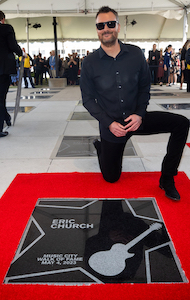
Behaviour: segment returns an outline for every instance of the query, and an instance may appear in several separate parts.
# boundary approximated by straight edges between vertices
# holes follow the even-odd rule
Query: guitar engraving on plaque
[[[112,246],[110,250],[104,251],[100,251],[95,253],[90,257],[88,262],[90,267],[96,272],[104,276],[115,276],[121,273],[126,267],[126,260],[132,257],[136,254],[134,253],[130,253],[127,251],[139,242],[145,237],[153,231],[155,230],[159,230],[162,226],[162,224],[158,223],[153,223],[148,229],[128,243],[126,245],[121,243],[117,243]]]

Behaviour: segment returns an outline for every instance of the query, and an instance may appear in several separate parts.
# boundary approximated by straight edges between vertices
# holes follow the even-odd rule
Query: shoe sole
[[[167,194],[164,188],[163,187],[162,185],[161,187],[161,183],[159,186],[161,189],[165,191],[165,196],[174,201],[180,201],[180,199],[174,198],[168,195]]]
[[[0,139],[1,138],[8,136],[8,134],[4,135],[0,135]]]

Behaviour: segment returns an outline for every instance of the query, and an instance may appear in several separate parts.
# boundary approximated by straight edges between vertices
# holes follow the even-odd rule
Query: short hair
[[[0,12],[0,21],[4,19],[5,19],[5,15],[1,10]]]
[[[97,18],[99,14],[103,13],[107,13],[112,12],[115,16],[118,22],[119,20],[118,13],[113,9],[108,6],[102,6],[99,10],[96,15],[96,19]]]

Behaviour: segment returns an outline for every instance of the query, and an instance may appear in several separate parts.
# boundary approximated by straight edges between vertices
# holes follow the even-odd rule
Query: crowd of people
[[[80,74],[82,59],[80,59],[77,53],[70,54],[65,58],[60,58],[60,54],[57,58],[57,64],[56,61],[55,52],[53,49],[50,53],[50,55],[46,60],[46,57],[42,57],[42,54],[40,53],[32,58],[28,53],[26,53],[23,47],[24,68],[24,72],[23,76],[24,78],[25,88],[28,88],[28,84],[27,77],[29,78],[30,83],[33,88],[39,85],[43,85],[44,82],[47,83],[47,78],[67,78],[67,85],[78,85],[79,83],[78,79]],[[22,57],[16,57],[17,74],[11,75],[11,85],[18,85],[20,62]],[[89,53],[87,50],[87,56]]]
[[[149,51],[147,62],[148,62],[152,78],[152,84],[159,84],[161,87],[164,83],[168,87],[175,84],[180,83],[180,89],[182,89],[183,83],[186,82],[187,84],[187,92],[190,92],[190,69],[187,62],[188,49],[190,48],[190,40],[187,40],[183,47],[176,53],[172,46],[173,45],[168,45],[165,50],[161,49],[159,52],[156,48],[156,44],[153,44],[153,49]]]
[[[40,53],[32,58],[29,54],[26,53],[23,47],[24,59],[24,78],[25,87],[26,89],[28,86],[27,76],[28,77],[32,87],[38,86],[40,84],[47,83],[47,77],[54,78],[56,77],[61,78],[67,78],[67,85],[78,85],[82,62],[84,58],[80,59],[77,53],[70,54],[65,58],[60,58],[60,54],[57,58],[57,65],[56,63],[55,52],[53,49],[50,53],[50,55],[48,58],[44,57]],[[149,66],[152,78],[152,84],[159,84],[161,87],[164,83],[167,86],[175,85],[180,82],[180,89],[182,89],[183,83],[187,83],[188,88],[187,89],[188,93],[190,90],[190,67],[188,67],[187,60],[185,56],[188,51],[190,47],[190,40],[187,40],[183,47],[176,53],[174,48],[172,48],[172,45],[168,45],[165,50],[161,49],[157,51],[156,44],[153,44],[153,49],[149,51],[147,62]],[[11,85],[18,85],[19,73],[19,66],[21,58],[16,58],[17,74],[11,77]],[[56,71],[56,64],[58,69]],[[90,53],[87,51],[87,55]],[[30,73],[32,68],[32,74]]]

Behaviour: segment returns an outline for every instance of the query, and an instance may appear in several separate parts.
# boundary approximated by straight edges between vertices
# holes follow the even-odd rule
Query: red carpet
[[[86,198],[126,198],[155,197],[170,235],[172,239],[183,269],[188,279],[190,278],[190,214],[189,202],[190,198],[190,182],[184,173],[180,172],[176,179],[176,185],[181,195],[181,201],[177,203],[166,198],[163,191],[158,186],[159,172],[147,173],[123,173],[120,180],[116,183],[112,184],[106,183],[102,178],[101,174],[97,173],[74,173],[42,174],[29,174],[17,175],[6,192],[1,199],[0,204],[0,215],[1,219],[0,228],[0,300],[25,300],[30,299],[34,300],[53,299],[86,299],[91,300],[110,299],[139,299],[168,299],[183,300],[190,299],[190,283],[166,284],[99,284],[88,286],[58,286],[36,285],[4,285],[3,281],[14,255],[23,232],[33,210],[38,198],[69,197]]]
[[[187,143],[187,146],[190,147],[190,143]]]

